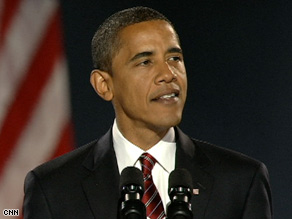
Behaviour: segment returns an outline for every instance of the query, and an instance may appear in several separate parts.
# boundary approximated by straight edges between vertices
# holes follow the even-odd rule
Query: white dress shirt
[[[174,128],[170,128],[166,135],[157,144],[152,147],[146,152],[152,155],[157,161],[152,171],[153,180],[156,187],[161,197],[165,211],[166,211],[166,205],[170,200],[168,194],[168,182],[169,174],[174,170],[175,166],[175,156],[176,148],[175,137],[175,133]],[[113,144],[117,159],[119,171],[121,173],[123,169],[129,166],[135,166],[141,170],[141,165],[139,161],[139,158],[145,151],[128,141],[122,134],[119,130],[115,119],[113,126],[112,133],[113,131]]]

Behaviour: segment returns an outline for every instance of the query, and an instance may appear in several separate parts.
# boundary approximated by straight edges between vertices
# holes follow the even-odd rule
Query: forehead
[[[128,26],[122,29],[119,33],[119,40],[121,45],[127,45],[137,43],[146,43],[152,40],[157,40],[161,39],[163,40],[172,41],[177,44],[179,44],[179,42],[177,34],[171,25],[167,22],[163,20],[153,20],[151,21],[147,21],[134,24]]]

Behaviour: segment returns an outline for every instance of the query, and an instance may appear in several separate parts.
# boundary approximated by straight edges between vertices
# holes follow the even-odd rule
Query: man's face
[[[121,45],[120,49],[113,59],[112,64],[112,70],[113,74],[112,79],[113,103],[118,123],[124,127],[128,127],[147,128],[156,131],[162,131],[176,125],[181,121],[182,113],[186,98],[187,86],[187,78],[181,49],[176,34],[171,25],[164,21],[157,20],[138,23],[124,28],[119,34]]]

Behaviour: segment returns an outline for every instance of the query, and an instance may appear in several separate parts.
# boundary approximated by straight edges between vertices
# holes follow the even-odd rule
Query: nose
[[[158,74],[156,78],[156,82],[157,84],[162,83],[169,83],[177,80],[177,75],[173,66],[169,65],[169,63],[165,62],[163,62],[158,70]]]

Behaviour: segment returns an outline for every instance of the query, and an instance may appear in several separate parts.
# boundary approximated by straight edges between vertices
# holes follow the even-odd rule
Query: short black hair
[[[120,46],[118,33],[124,28],[131,25],[142,22],[154,20],[163,20],[169,23],[173,27],[172,23],[161,13],[151,8],[139,6],[123,10],[116,13],[112,15],[103,22],[99,27],[93,37],[91,46],[92,50],[93,68],[97,69],[111,73],[112,59],[118,51]]]

